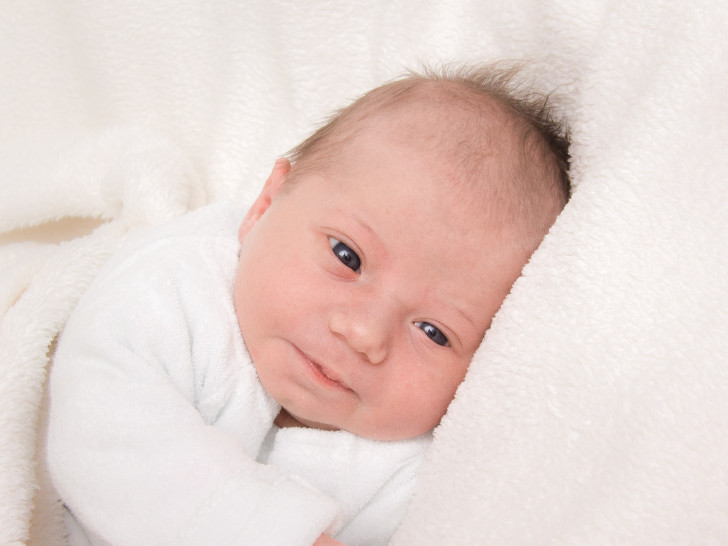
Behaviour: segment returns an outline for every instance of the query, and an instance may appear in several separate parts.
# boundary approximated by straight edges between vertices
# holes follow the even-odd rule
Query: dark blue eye
[[[449,344],[449,340],[447,338],[438,328],[431,324],[427,322],[415,322],[414,324],[424,332],[432,341],[441,346],[446,346]]]
[[[361,261],[358,255],[346,244],[332,237],[329,237],[329,241],[334,254],[341,262],[355,272],[359,271],[361,265]]]

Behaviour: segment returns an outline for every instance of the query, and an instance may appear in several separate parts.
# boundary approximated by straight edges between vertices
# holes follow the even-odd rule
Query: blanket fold
[[[66,153],[53,156],[38,169],[26,169],[27,185],[9,186],[2,204],[0,227],[6,232],[66,217],[93,216],[109,220],[87,236],[56,244],[14,242],[3,247],[0,256],[2,319],[0,323],[0,426],[3,448],[0,452],[0,489],[3,493],[0,514],[0,544],[26,541],[36,487],[36,474],[44,476],[43,462],[36,459],[36,430],[40,431],[39,422],[51,345],[80,296],[99,268],[130,231],[173,217],[202,203],[202,195],[193,172],[189,171],[178,151],[154,138],[142,138],[134,131],[115,129],[90,136],[66,148]],[[49,510],[58,509],[47,496],[53,494],[50,484],[42,482],[41,503]],[[58,524],[58,514],[44,514],[55,528]],[[38,523],[38,536],[48,536],[46,526]]]

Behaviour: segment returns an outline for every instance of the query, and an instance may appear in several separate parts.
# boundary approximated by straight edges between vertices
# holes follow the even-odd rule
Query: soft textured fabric
[[[275,159],[307,133],[332,109],[419,62],[531,59],[530,74],[544,92],[555,91],[572,128],[574,196],[500,310],[427,454],[414,499],[392,542],[397,545],[486,544],[720,544],[728,542],[728,268],[728,153],[728,4],[723,0],[509,0],[365,0],[361,2],[197,0],[101,2],[90,0],[6,0],[0,3],[0,190],[0,314],[0,543],[57,544],[58,505],[42,466],[43,391],[49,346],[90,279],[126,233],[220,198],[249,199],[258,192]],[[56,221],[81,217],[107,222],[85,238]]]
[[[258,460],[299,476],[305,477],[307,482],[337,500],[342,526],[336,534],[337,539],[348,545],[372,546],[386,544],[398,526],[407,509],[424,452],[431,442],[430,433],[408,441],[382,442],[364,439],[342,431],[327,431],[292,428],[279,429],[274,427],[266,438]]]
[[[243,216],[240,208],[218,203],[155,229],[142,232],[109,261],[80,300],[59,341],[52,371],[48,458],[52,479],[63,499],[94,544],[217,544],[311,544],[322,532],[345,535],[349,544],[386,544],[402,516],[413,489],[415,471],[428,444],[426,437],[404,442],[374,442],[345,433],[297,429],[277,431],[272,422],[281,407],[261,387],[237,326],[232,294],[238,255],[237,229]]]

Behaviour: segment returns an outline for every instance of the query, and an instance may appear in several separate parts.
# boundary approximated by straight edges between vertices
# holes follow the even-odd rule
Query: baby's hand
[[[316,541],[313,546],[335,546],[339,545],[341,546],[345,546],[343,543],[334,539],[328,535],[322,534]]]

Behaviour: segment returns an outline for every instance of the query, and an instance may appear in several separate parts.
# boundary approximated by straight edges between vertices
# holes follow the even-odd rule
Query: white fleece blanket
[[[251,199],[276,158],[333,108],[419,62],[531,59],[535,83],[558,92],[572,128],[574,197],[506,300],[436,436],[423,468],[416,496],[392,543],[396,545],[487,544],[716,544],[728,542],[728,189],[728,5],[722,0],[686,2],[582,0],[447,0],[427,4],[413,0],[334,3],[322,0],[261,2],[169,0],[123,2],[6,0],[0,8],[0,264],[0,543],[60,544],[53,493],[45,483],[41,461],[43,392],[48,348],[93,274],[127,232],[220,198]],[[95,218],[105,223],[92,233],[89,222],[69,224],[68,218]]]

